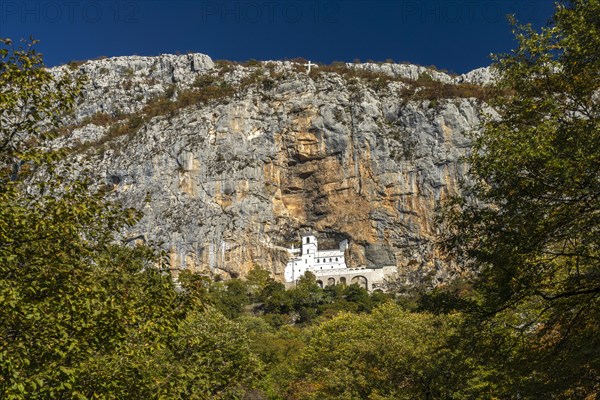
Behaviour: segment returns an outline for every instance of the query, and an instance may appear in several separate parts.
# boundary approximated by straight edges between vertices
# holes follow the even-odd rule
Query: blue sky
[[[521,22],[530,22],[538,27],[545,25],[553,11],[553,0],[264,0],[187,0],[183,1],[151,0],[30,1],[22,0],[0,0],[0,36],[15,39],[32,36],[42,41],[37,48],[44,54],[47,64],[52,66],[74,60],[82,60],[105,56],[198,52],[207,54],[213,58],[241,61],[250,59],[267,60],[301,57],[317,62],[368,60],[382,61],[390,59],[437,67],[459,73],[490,64],[489,54],[507,52],[516,45],[505,15],[514,13]]]

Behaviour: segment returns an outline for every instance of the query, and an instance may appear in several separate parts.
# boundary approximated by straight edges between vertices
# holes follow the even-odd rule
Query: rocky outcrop
[[[494,83],[498,79],[497,74],[495,70],[490,67],[485,67],[481,68],[478,68],[467,73],[461,75],[454,78],[454,83],[466,83],[485,86],[488,86]]]
[[[445,197],[455,192],[464,170],[456,161],[470,149],[467,133],[479,127],[482,101],[471,98],[425,100],[406,98],[406,81],[391,81],[375,88],[364,78],[352,78],[336,72],[312,72],[309,77],[301,66],[288,62],[261,63],[250,66],[215,64],[206,56],[194,54],[181,56],[131,57],[92,61],[78,67],[88,75],[83,99],[73,121],[80,124],[56,144],[75,148],[87,142],[86,151],[74,151],[74,156],[93,168],[121,202],[144,211],[143,220],[128,235],[159,243],[168,252],[173,267],[243,276],[254,264],[266,267],[280,278],[288,255],[283,249],[299,239],[299,232],[311,231],[331,243],[348,238],[351,244],[347,256],[351,266],[414,268],[443,280],[451,271],[432,247],[436,231],[434,220],[436,208]],[[147,120],[132,133],[108,139],[111,124],[93,124],[88,117],[100,112],[114,116],[138,112],[161,95],[175,100],[187,88],[196,85],[199,92],[206,89],[198,83],[210,75],[213,87],[229,85],[235,89],[231,95],[189,106]],[[418,79],[423,67],[390,64],[378,72],[402,75],[402,79]],[[456,79],[431,70],[430,76],[448,84]],[[374,65],[359,64],[348,68],[375,69]]]
[[[214,64],[211,58],[202,54],[189,54],[184,56],[170,55],[163,55],[156,57],[133,56],[108,58],[86,62],[79,66],[67,65],[55,68],[55,73],[67,73],[73,70],[85,77],[85,84],[83,88],[83,94],[79,102],[76,112],[76,120],[81,122],[84,118],[98,113],[117,114],[129,114],[139,111],[147,101],[155,96],[163,93],[171,85],[176,84],[190,86],[198,75],[213,68]]]

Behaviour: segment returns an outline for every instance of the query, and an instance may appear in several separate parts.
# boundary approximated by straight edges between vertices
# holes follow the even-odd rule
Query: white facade
[[[335,250],[326,250],[320,251],[318,247],[318,242],[316,237],[312,235],[302,235],[302,245],[301,249],[287,249],[290,253],[290,258],[286,266],[284,276],[286,282],[294,282],[302,276],[307,270],[317,274],[343,269],[347,269],[344,252],[348,246],[348,241],[344,240],[339,243],[339,248]]]

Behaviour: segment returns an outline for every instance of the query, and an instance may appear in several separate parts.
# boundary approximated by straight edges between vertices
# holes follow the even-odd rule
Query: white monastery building
[[[396,266],[383,266],[379,268],[368,268],[364,267],[348,268],[345,261],[345,252],[349,244],[347,240],[340,241],[338,249],[330,250],[319,250],[317,238],[311,234],[304,234],[302,238],[302,247],[287,249],[291,256],[285,268],[284,277],[285,281],[290,286],[308,271],[314,273],[318,283],[321,287],[325,285],[346,284],[356,283],[370,291],[377,289],[386,290],[386,280],[392,278],[397,272]]]
[[[287,250],[290,252],[290,258],[286,266],[284,275],[286,282],[294,282],[302,276],[306,271],[310,271],[316,274],[319,271],[328,271],[347,268],[345,261],[345,251],[348,246],[348,241],[344,240],[338,244],[340,249],[319,251],[318,246],[318,242],[316,237],[312,235],[303,235],[302,240],[302,247],[299,249],[292,248]]]

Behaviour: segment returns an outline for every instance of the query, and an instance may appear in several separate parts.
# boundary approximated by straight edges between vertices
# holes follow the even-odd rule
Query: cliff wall
[[[308,75],[302,65],[293,62],[215,63],[206,55],[194,54],[181,56],[127,57],[91,61],[82,65],[56,68],[57,73],[83,73],[88,77],[83,96],[67,134],[56,142],[57,146],[67,147],[111,188],[113,197],[144,212],[143,220],[126,236],[159,243],[168,253],[173,268],[183,268],[235,276],[244,274],[256,264],[265,267],[281,279],[287,255],[283,249],[298,240],[300,232],[313,231],[324,245],[334,246],[341,238],[350,240],[348,255],[350,266],[380,267],[394,264],[409,277],[429,275],[443,281],[452,271],[434,250],[436,208],[447,195],[455,193],[464,170],[456,161],[469,150],[468,133],[479,128],[483,102],[472,94],[491,79],[487,68],[456,77],[413,65],[350,64],[316,68]]]

